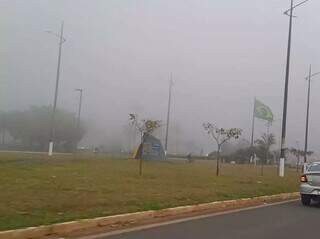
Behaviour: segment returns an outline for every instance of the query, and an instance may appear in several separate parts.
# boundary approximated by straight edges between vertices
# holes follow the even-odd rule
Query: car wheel
[[[308,206],[311,204],[311,196],[309,195],[301,194],[301,201],[303,205]]]

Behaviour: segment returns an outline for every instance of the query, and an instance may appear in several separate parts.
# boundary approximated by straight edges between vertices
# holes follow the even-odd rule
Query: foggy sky
[[[124,128],[128,123],[128,113],[136,112],[143,118],[155,118],[165,121],[170,73],[172,73],[174,82],[172,110],[172,124],[169,150],[173,151],[179,142],[179,137],[190,144],[194,143],[208,151],[214,147],[202,128],[202,122],[215,122],[222,127],[239,127],[244,129],[244,138],[250,138],[253,99],[255,96],[272,108],[276,119],[271,130],[279,138],[282,113],[286,52],[289,19],[282,14],[289,6],[290,0],[243,0],[239,1],[205,0],[110,0],[106,1],[62,0],[0,0],[0,66],[1,110],[25,109],[32,105],[51,105],[53,100],[58,48],[58,40],[44,30],[59,31],[61,20],[65,21],[65,37],[67,41],[63,44],[61,78],[58,103],[58,107],[75,112],[79,100],[74,88],[84,88],[83,118],[90,127],[85,142],[89,144],[107,144],[124,137]],[[289,89],[287,140],[288,146],[296,146],[296,140],[303,146],[304,140],[306,93],[306,83],[304,79],[308,72],[308,66],[312,63],[314,71],[320,71],[320,49],[319,44],[320,30],[319,1],[311,1],[294,12],[300,17],[294,19],[291,70]],[[320,132],[318,125],[320,119],[319,100],[320,78],[313,78],[310,129],[310,149],[317,151],[320,147],[317,139]],[[256,138],[266,130],[263,122],[257,122]],[[164,129],[160,137],[164,138]]]

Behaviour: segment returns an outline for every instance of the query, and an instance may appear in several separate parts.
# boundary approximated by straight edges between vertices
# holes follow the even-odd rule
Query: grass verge
[[[144,162],[143,177],[138,176],[138,164],[135,160],[119,159],[113,159],[106,156],[78,155],[59,155],[49,159],[46,155],[36,154],[0,153],[0,230],[4,230],[55,223],[77,219],[111,215],[123,213],[150,210],[156,210],[171,207],[216,201],[298,191],[298,174],[293,170],[287,169],[285,178],[278,178],[276,167],[271,166],[265,167],[265,175],[260,177],[260,168],[246,165],[222,165],[222,176],[215,177],[215,161],[198,161],[190,163],[180,160],[161,162]]]

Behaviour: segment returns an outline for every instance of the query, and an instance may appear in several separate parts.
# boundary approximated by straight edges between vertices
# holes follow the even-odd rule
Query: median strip
[[[103,217],[91,219],[85,219],[74,221],[36,227],[31,227],[23,229],[4,231],[0,232],[0,239],[30,239],[43,238],[49,236],[64,237],[72,234],[74,235],[89,234],[96,231],[111,231],[118,230],[135,226],[150,224],[162,221],[170,220],[198,215],[231,210],[241,208],[260,205],[267,203],[271,203],[296,199],[299,197],[299,193],[285,193],[282,194],[241,199],[224,201],[220,201],[195,205],[177,207],[159,210],[154,210]]]

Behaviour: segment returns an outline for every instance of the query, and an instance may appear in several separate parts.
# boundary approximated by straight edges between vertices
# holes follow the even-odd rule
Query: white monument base
[[[49,144],[49,148],[48,155],[51,156],[52,156],[53,152],[53,143],[51,140]]]
[[[285,159],[284,158],[280,158],[279,167],[279,175],[280,177],[284,177],[285,163]]]

